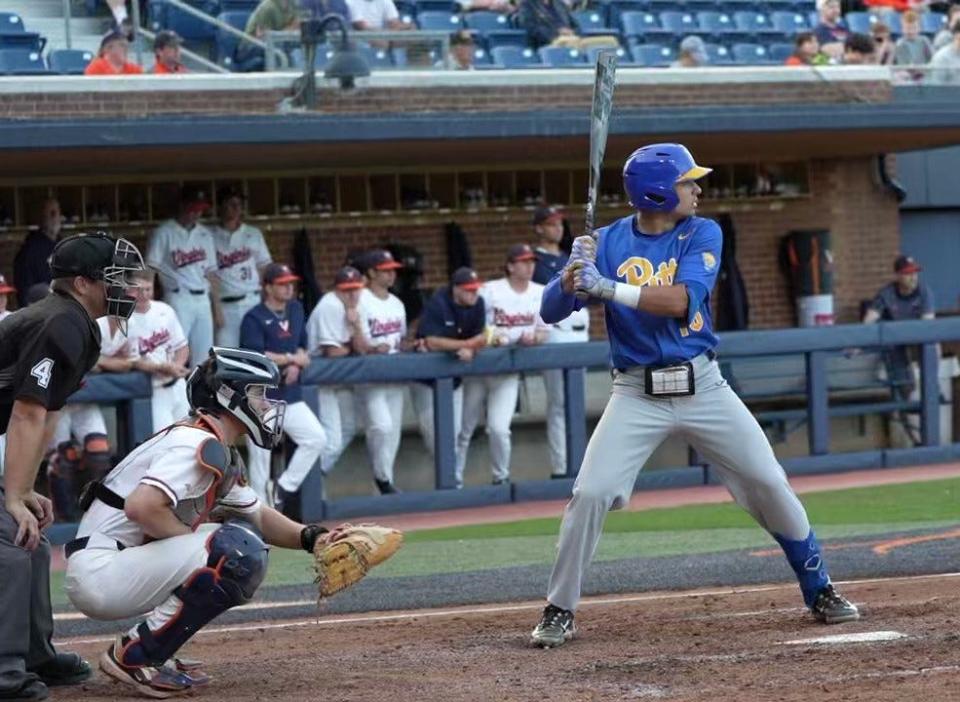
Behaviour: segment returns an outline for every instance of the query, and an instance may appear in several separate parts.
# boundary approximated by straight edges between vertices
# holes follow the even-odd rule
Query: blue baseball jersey
[[[300,348],[307,349],[307,341],[304,309],[298,300],[290,300],[283,313],[275,313],[262,302],[249,310],[243,317],[240,330],[240,347],[246,349],[259,352],[283,353],[294,353]],[[278,390],[267,393],[271,398],[284,400],[289,403],[302,401],[302,390],[300,384],[291,385],[282,385]]]
[[[566,266],[568,259],[568,255],[562,251],[560,254],[554,254],[538,247],[535,250],[537,258],[533,277],[533,281],[544,286]]]
[[[611,302],[605,304],[605,317],[610,346],[610,365],[615,368],[652,365],[661,366],[689,360],[715,347],[719,341],[712,329],[710,297],[720,266],[722,243],[722,232],[714,220],[697,217],[684,218],[670,231],[657,235],[647,235],[637,230],[634,216],[629,216],[599,230],[596,266],[600,274],[613,280],[643,287],[683,284],[687,286],[691,306],[685,319],[659,316]],[[558,277],[553,279],[544,291],[541,315],[547,323],[554,323],[584,305],[572,295],[564,294]]]

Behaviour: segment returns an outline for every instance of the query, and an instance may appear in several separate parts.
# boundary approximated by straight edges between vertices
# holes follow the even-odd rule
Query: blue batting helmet
[[[644,146],[632,153],[625,163],[623,171],[624,187],[631,205],[637,209],[665,212],[673,211],[678,206],[678,198],[673,186],[678,182],[684,180],[696,180],[709,174],[712,169],[702,167],[697,165],[686,147],[680,144],[663,143]]]

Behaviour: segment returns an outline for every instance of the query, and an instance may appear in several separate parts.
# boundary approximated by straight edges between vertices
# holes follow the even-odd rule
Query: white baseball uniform
[[[565,408],[564,397],[563,372],[560,368],[542,371],[546,395],[546,423],[552,473],[559,476],[566,475],[566,433],[564,412]],[[550,326],[549,343],[566,343],[585,342],[589,340],[589,311],[585,308],[573,312],[570,317]]]
[[[358,432],[356,399],[353,387],[326,385],[318,388],[318,417],[328,440],[321,456],[321,468],[324,474],[329,473]],[[353,337],[346,318],[346,306],[332,290],[323,295],[307,320],[307,330],[309,353],[320,356],[323,347],[345,347]]]
[[[357,391],[364,412],[367,446],[374,475],[377,480],[393,483],[394,463],[401,439],[404,386],[399,384],[363,385]],[[364,334],[367,342],[375,346],[385,344],[390,347],[389,353],[398,353],[407,330],[405,308],[397,297],[389,293],[385,299],[381,299],[365,287],[361,293],[358,310],[363,321]]]
[[[273,261],[262,233],[259,229],[243,222],[235,231],[231,232],[220,226],[211,227],[216,251],[217,273],[221,283],[220,292],[224,325],[215,332],[217,346],[232,348],[238,347],[241,322],[245,313],[261,301],[260,268]]]
[[[465,378],[462,423],[457,439],[456,481],[458,486],[463,486],[463,477],[470,441],[483,412],[484,401],[486,401],[486,430],[489,437],[492,473],[495,482],[508,480],[510,473],[511,436],[510,425],[516,408],[519,384],[519,373],[501,375]],[[522,335],[547,329],[539,314],[540,303],[544,286],[531,281],[522,292],[515,291],[506,277],[486,282],[480,289],[486,308],[488,333],[502,345],[513,345],[518,343]]]
[[[150,304],[146,312],[134,312],[129,321],[129,337],[136,346],[140,356],[154,363],[172,362],[177,351],[188,344],[176,313],[171,306],[163,302],[154,300]],[[151,402],[153,430],[158,431],[188,415],[190,410],[186,394],[186,384],[183,378],[172,378],[157,375],[152,378],[153,385]]]
[[[213,318],[209,295],[210,287],[207,274],[216,271],[216,253],[212,232],[199,222],[189,231],[172,219],[161,224],[150,237],[145,260],[147,265],[155,269],[160,273],[165,292],[163,297],[174,309],[189,343],[191,355],[190,364],[194,366],[204,362],[213,343]]]
[[[69,556],[65,581],[66,592],[74,606],[91,618],[102,620],[122,619],[149,613],[145,623],[155,633],[174,617],[182,603],[173,592],[200,569],[206,567],[209,555],[206,544],[208,536],[220,526],[206,521],[212,508],[249,516],[260,510],[261,504],[249,486],[234,484],[222,497],[218,495],[214,472],[202,466],[197,459],[199,447],[215,435],[197,426],[178,426],[152,437],[135,449],[108,474],[104,485],[125,500],[140,484],[152,487],[166,495],[177,518],[194,531],[190,534],[150,541],[139,524],[129,519],[123,511],[96,500],[84,515],[78,528],[77,537],[90,537],[87,546]],[[128,633],[133,638],[141,638],[136,625]]]

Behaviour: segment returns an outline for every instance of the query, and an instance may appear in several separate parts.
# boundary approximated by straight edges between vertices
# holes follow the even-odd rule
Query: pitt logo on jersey
[[[626,278],[627,282],[631,285],[642,287],[647,286],[659,286],[672,285],[677,267],[677,262],[675,258],[671,258],[668,262],[661,262],[654,269],[654,264],[647,258],[636,256],[632,256],[622,263],[617,269],[617,276]]]

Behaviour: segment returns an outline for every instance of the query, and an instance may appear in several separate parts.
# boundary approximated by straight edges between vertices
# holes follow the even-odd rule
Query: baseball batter
[[[516,244],[507,251],[506,277],[485,282],[479,291],[484,301],[489,344],[495,346],[520,345],[528,346],[545,343],[549,332],[539,313],[543,286],[531,281],[537,256],[528,244]],[[517,403],[519,384],[519,373],[499,375],[465,378],[461,429],[457,437],[456,466],[456,484],[461,488],[471,438],[480,419],[486,402],[486,429],[489,439],[493,485],[510,482],[511,431],[510,427]]]
[[[129,336],[136,347],[138,358],[136,368],[151,375],[153,388],[151,402],[153,431],[157,431],[186,416],[189,411],[184,378],[189,374],[186,365],[189,359],[188,343],[175,311],[170,305],[153,299],[155,275],[153,271],[147,270],[137,274],[140,284],[136,291],[136,309],[130,320]]]
[[[312,552],[316,541],[328,532],[320,526],[299,524],[262,504],[243,478],[243,465],[234,446],[246,435],[258,446],[270,450],[280,441],[285,403],[267,399],[267,391],[279,385],[280,370],[260,352],[213,348],[209,360],[194,370],[186,384],[192,414],[189,420],[166,428],[139,446],[85,496],[86,511],[74,540],[67,544],[66,592],[74,605],[87,616],[104,621],[143,616],[99,657],[103,672],[147,697],[162,698],[181,695],[210,680],[199,663],[175,656],[186,641],[223,611],[250,601],[265,576],[269,545]]]
[[[368,286],[361,291],[358,310],[363,322],[364,337],[368,348],[367,353],[391,354],[401,352],[407,330],[406,312],[402,302],[388,290],[396,281],[396,271],[403,266],[386,250],[378,249],[367,253],[362,259]],[[404,387],[398,384],[369,385],[359,387],[358,393],[365,416],[367,447],[376,485],[381,494],[398,493],[394,483],[394,464],[401,440]]]
[[[561,525],[557,556],[547,592],[548,603],[531,637],[537,646],[559,646],[575,634],[574,613],[580,598],[583,574],[596,550],[607,512],[628,503],[637,474],[653,451],[670,435],[680,434],[713,464],[733,496],[781,546],[798,579],[805,604],[820,621],[834,623],[859,619],[858,609],[839,594],[829,579],[820,547],[804,512],[758,423],[722,377],[713,352],[718,340],[711,329],[710,298],[719,267],[723,237],[715,221],[695,216],[701,190],[696,181],[711,171],[697,165],[685,147],[677,144],[655,144],[634,151],[624,166],[624,187],[636,213],[597,231],[597,239],[585,235],[575,240],[568,267],[546,287],[541,312],[548,324],[563,318],[584,305],[575,293],[604,303],[614,381],[611,398],[591,438]]]
[[[234,348],[238,346],[240,326],[245,313],[260,302],[260,275],[272,259],[261,230],[243,221],[244,199],[241,190],[230,188],[217,194],[221,219],[220,225],[211,228],[216,252],[217,276],[220,281],[220,299],[223,318],[222,323],[215,331],[216,345],[223,347]]]
[[[198,220],[209,206],[202,192],[185,189],[182,194],[178,217],[164,222],[153,232],[148,244],[146,264],[160,273],[164,289],[164,299],[174,309],[189,343],[191,368],[202,362],[214,340],[214,318],[218,317],[218,326],[222,326],[222,318],[216,252],[212,233]]]

